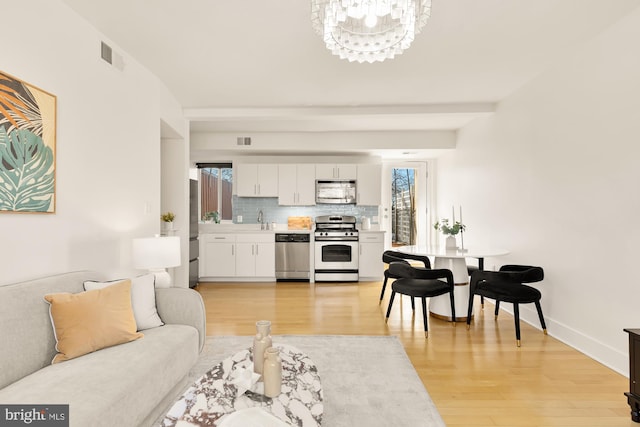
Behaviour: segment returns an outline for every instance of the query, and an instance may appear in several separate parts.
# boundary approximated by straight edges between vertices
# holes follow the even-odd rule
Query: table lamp
[[[156,236],[147,238],[137,238],[133,240],[132,256],[133,260],[134,268],[141,269],[146,269],[155,276],[155,286],[158,288],[166,288],[171,287],[171,277],[165,268],[175,267],[181,265],[180,254],[180,239],[178,236],[162,237]]]

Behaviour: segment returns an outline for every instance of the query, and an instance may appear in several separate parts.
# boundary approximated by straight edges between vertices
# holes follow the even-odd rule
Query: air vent
[[[249,137],[237,137],[237,145],[243,145],[247,146],[251,145],[251,138]]]
[[[103,42],[101,42],[101,58],[110,64],[113,64],[112,52],[112,48],[110,46]]]
[[[120,71],[124,71],[125,66],[124,57],[117,52],[113,50],[111,46],[110,46],[104,42],[101,42],[101,58],[109,64],[113,65],[114,68]]]

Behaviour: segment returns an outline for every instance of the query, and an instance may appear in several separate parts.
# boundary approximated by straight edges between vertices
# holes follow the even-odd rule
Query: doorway
[[[385,248],[390,249],[394,247],[409,245],[426,245],[429,231],[427,225],[427,208],[428,204],[427,177],[427,161],[417,161],[415,162],[390,162],[384,164],[382,184],[383,188],[382,201],[382,217],[381,226],[385,231]]]
[[[417,223],[416,216],[416,187],[415,178],[416,172],[415,168],[405,167],[393,167],[391,172],[391,243],[393,247],[412,245],[416,244]]]

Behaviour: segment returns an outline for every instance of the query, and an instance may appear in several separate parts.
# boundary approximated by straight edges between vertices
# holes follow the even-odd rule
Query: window
[[[232,163],[208,163],[197,165],[200,170],[201,204],[201,217],[204,219],[214,219],[213,213],[217,211],[219,220],[232,220],[232,194],[233,172]]]

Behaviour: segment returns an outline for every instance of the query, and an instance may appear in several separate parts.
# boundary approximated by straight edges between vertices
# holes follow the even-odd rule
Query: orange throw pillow
[[[45,295],[45,299],[50,305],[50,314],[56,339],[56,349],[58,353],[53,359],[52,364],[71,359],[100,349],[135,340],[142,337],[143,333],[138,333],[131,303],[131,280],[124,280],[123,282],[101,289],[88,291],[75,294],[63,293]]]

